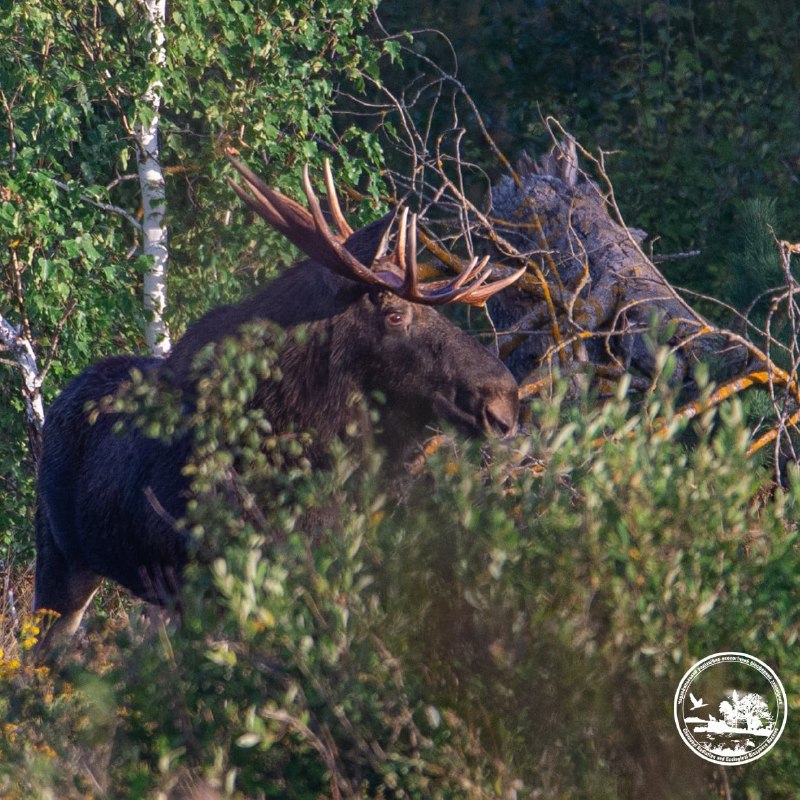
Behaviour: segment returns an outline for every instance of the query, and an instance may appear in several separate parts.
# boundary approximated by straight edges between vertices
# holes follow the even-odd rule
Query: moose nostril
[[[517,422],[518,402],[516,396],[512,397],[499,396],[489,401],[484,408],[484,425],[487,432],[504,438],[513,435],[517,429]]]

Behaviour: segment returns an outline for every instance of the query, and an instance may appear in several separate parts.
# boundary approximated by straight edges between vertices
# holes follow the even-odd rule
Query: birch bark
[[[34,463],[38,465],[41,452],[41,435],[45,417],[44,407],[41,392],[41,378],[33,343],[29,337],[23,334],[22,330],[13,325],[0,313],[0,341],[9,351],[23,374],[23,391],[29,440]]]
[[[138,172],[142,195],[143,218],[142,225],[144,254],[151,257],[153,263],[144,277],[144,305],[147,315],[145,334],[147,346],[154,355],[166,355],[171,349],[170,333],[165,317],[167,302],[167,281],[169,254],[166,215],[165,181],[161,163],[159,136],[159,119],[162,83],[158,76],[166,63],[164,24],[166,13],[166,0],[141,0],[147,11],[151,24],[151,62],[156,68],[156,77],[150,82],[143,98],[146,114],[134,127],[138,148]]]

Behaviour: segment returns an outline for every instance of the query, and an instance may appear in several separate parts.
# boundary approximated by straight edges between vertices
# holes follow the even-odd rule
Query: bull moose
[[[282,378],[257,385],[254,399],[275,430],[310,430],[319,453],[361,413],[348,399],[357,394],[367,400],[377,392],[384,397],[383,428],[389,450],[419,438],[427,425],[440,419],[470,434],[504,436],[516,431],[518,406],[516,381],[499,359],[431,307],[457,301],[480,304],[518,276],[488,282],[490,267],[476,258],[456,279],[420,283],[418,279],[416,217],[389,215],[353,232],[339,207],[329,164],[324,165],[329,211],[339,234],[330,229],[305,168],[303,178],[308,209],[264,184],[250,169],[228,155],[245,184],[228,181],[243,201],[310,258],[287,270],[247,300],[213,309],[190,326],[168,357],[120,356],[101,360],[73,379],[51,406],[46,422],[39,474],[36,528],[35,608],[59,613],[44,644],[74,632],[102,578],[110,578],[146,600],[164,602],[153,590],[155,575],[174,575],[176,589],[187,558],[186,533],[173,523],[185,514],[190,481],[182,471],[192,448],[192,430],[170,442],[148,437],[133,424],[118,426],[124,412],[93,413],[88,410],[130,382],[132,370],[155,375],[190,399],[198,383],[196,356],[201,350],[234,336],[248,323],[265,320],[288,330],[304,325],[309,335],[288,340],[278,359]],[[396,220],[397,231],[391,251],[388,242]]]

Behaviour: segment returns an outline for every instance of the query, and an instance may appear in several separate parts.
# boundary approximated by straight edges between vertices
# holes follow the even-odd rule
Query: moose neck
[[[303,337],[290,337],[282,348],[278,364],[283,377],[278,381],[267,380],[259,383],[253,403],[262,410],[276,431],[311,431],[314,437],[313,458],[320,461],[334,436],[345,434],[354,424],[361,435],[369,431],[368,417],[359,389],[362,383],[359,346],[360,336],[353,318],[353,302],[365,293],[365,287],[334,275],[313,262],[305,262],[288,270],[259,292],[242,302],[216,308],[191,325],[163,366],[173,381],[188,395],[193,395],[198,376],[193,366],[196,356],[206,346],[237,335],[245,324],[263,321],[274,322],[290,332],[300,327],[304,329]]]
[[[303,341],[289,340],[283,347],[278,362],[282,376],[279,381],[264,381],[258,385],[254,404],[263,410],[276,431],[310,431],[314,437],[310,454],[315,462],[323,461],[333,437],[357,434],[361,438],[370,432],[369,416],[362,393],[357,334],[352,322],[350,308],[329,319],[304,324]]]

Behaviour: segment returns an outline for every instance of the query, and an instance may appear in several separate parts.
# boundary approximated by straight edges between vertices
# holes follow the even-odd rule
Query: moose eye
[[[406,321],[406,315],[399,311],[388,312],[385,318],[387,325],[391,327],[400,327],[405,325]]]

